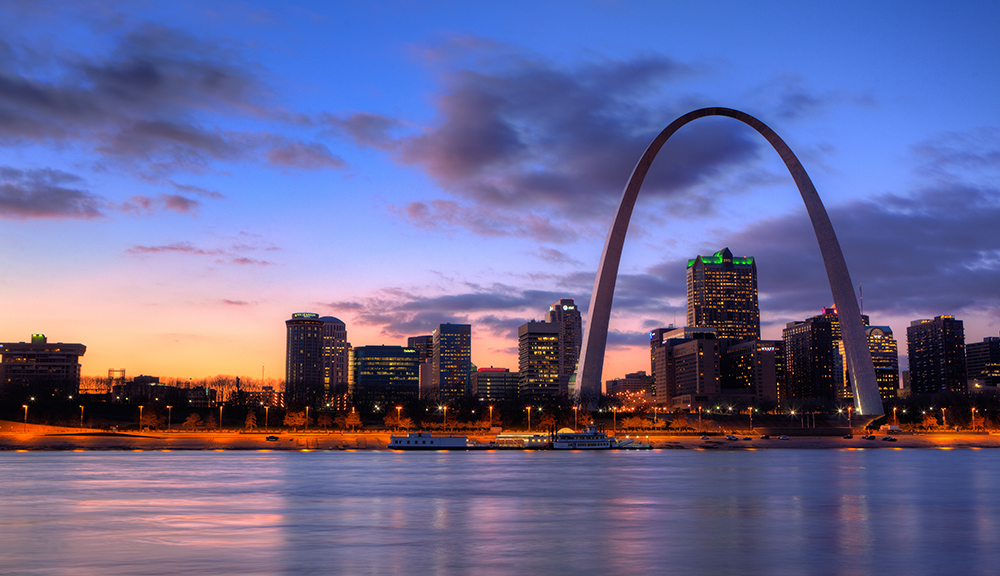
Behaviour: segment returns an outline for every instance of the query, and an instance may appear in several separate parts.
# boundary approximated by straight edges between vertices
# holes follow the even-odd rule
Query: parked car
[[[862,439],[869,440],[874,440],[876,439],[875,435],[871,434],[870,434],[863,436]]]
[[[778,440],[789,440],[789,438],[787,435],[786,435],[779,436]]]
[[[890,436],[886,436],[881,439],[882,441],[891,442],[895,442],[898,440],[894,437]]]
[[[739,438],[734,435],[730,434],[725,437],[727,440],[734,441],[738,440]]]
[[[853,434],[850,434],[850,433],[843,436],[844,439],[854,439]]]
[[[710,438],[707,436],[703,436],[705,435],[701,436],[701,439],[703,440],[707,440]]]
[[[760,436],[760,439],[764,439],[765,440],[770,439],[770,436],[766,434]]]
[[[741,439],[744,441],[751,441],[752,439],[752,438],[748,436]]]
[[[264,439],[267,441],[278,441],[280,437],[272,435],[270,436],[268,436]]]

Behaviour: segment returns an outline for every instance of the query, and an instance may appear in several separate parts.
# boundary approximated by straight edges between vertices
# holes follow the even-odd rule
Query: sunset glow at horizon
[[[647,143],[676,116],[707,105],[739,108],[769,125],[796,151],[824,201],[872,324],[892,326],[903,356],[909,321],[949,314],[965,322],[966,343],[1000,332],[1000,185],[1000,115],[992,99],[1000,90],[999,5],[908,3],[755,6],[748,4],[513,2],[502,6],[443,1],[416,3],[103,3],[16,2],[0,9],[0,237],[3,244],[1,342],[19,342],[43,332],[50,342],[84,343],[83,375],[106,376],[109,369],[183,379],[220,375],[284,377],[286,320],[299,311],[341,318],[352,346],[401,345],[445,322],[472,324],[472,363],[517,370],[517,325],[543,318],[550,304],[571,297],[585,313],[604,241],[624,185]],[[816,241],[795,187],[776,154],[753,130],[729,118],[707,118],[678,132],[653,163],[629,229],[615,295],[603,380],[650,368],[648,334],[651,328],[686,323],[685,266],[690,259],[726,248],[757,263],[763,339],[779,339],[786,323],[816,315],[833,302]]]

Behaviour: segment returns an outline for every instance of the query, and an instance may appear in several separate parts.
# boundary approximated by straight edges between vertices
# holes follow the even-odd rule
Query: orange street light
[[[401,415],[402,406],[396,406],[397,414],[397,419],[396,423],[397,431],[400,427]]]
[[[144,406],[140,405],[139,408],[139,429],[141,432],[142,420],[142,415]]]
[[[168,430],[172,429],[171,428],[172,412],[172,407],[173,406],[170,405],[166,406],[168,410]]]
[[[24,412],[24,427],[23,429],[25,433],[26,431],[26,426],[27,418],[28,406],[27,404],[23,404]]]
[[[80,411],[80,426],[82,429],[83,425],[84,411],[84,407],[83,405],[79,405]]]
[[[578,429],[578,412],[579,406],[575,406],[573,407],[574,413],[574,429]]]
[[[492,428],[493,406],[494,405],[490,405],[489,408],[489,424],[490,428]]]
[[[220,414],[219,419],[219,429],[221,433],[223,426],[223,406],[219,404],[219,410]]]
[[[528,432],[531,432],[531,422],[530,418],[531,412],[531,406],[527,406],[526,408],[528,415]]]

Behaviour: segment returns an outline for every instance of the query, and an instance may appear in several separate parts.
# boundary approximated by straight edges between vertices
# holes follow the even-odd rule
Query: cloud
[[[166,254],[178,254],[196,256],[213,256],[217,258],[213,261],[218,264],[226,264],[260,266],[267,266],[274,265],[274,262],[249,257],[242,254],[259,250],[266,250],[270,248],[249,245],[244,243],[237,243],[228,248],[205,248],[197,246],[190,242],[178,242],[169,244],[149,246],[135,245],[125,251],[126,254],[136,256]]]
[[[249,306],[250,304],[249,302],[241,300],[222,299],[221,302],[226,305],[233,306],[243,307],[244,306]]]
[[[219,162],[258,162],[283,169],[342,169],[346,164],[322,144],[270,132],[226,129],[226,124],[275,123],[286,129],[303,115],[285,111],[275,104],[275,93],[264,81],[260,67],[243,59],[243,49],[221,38],[202,39],[171,28],[145,24],[115,39],[112,30],[103,34],[117,42],[111,50],[85,56],[45,45],[44,49],[22,46],[6,52],[12,57],[0,60],[0,146],[18,146],[27,143],[75,147],[95,154],[103,161],[152,181],[166,181],[178,188],[167,176],[177,172],[199,174],[217,171]]]
[[[444,47],[427,60],[437,67],[442,87],[434,97],[437,115],[428,127],[417,127],[404,121],[369,112],[324,119],[332,129],[353,139],[358,144],[389,151],[397,163],[422,167],[453,199],[417,201],[391,209],[417,227],[440,230],[462,229],[484,236],[526,236],[547,242],[574,242],[578,223],[603,219],[612,211],[633,166],[654,135],[681,111],[686,112],[691,98],[679,93],[678,81],[699,73],[689,65],[661,56],[646,56],[625,60],[598,60],[567,68],[526,54],[496,60],[489,56],[510,53],[511,48],[465,39],[461,53]],[[668,144],[669,152],[659,159],[645,181],[644,196],[669,203],[687,203],[699,186],[756,160],[763,144],[736,122],[708,120],[696,131],[680,131]],[[699,210],[711,214],[715,200],[709,200]],[[462,65],[468,59],[476,59],[474,67]]]
[[[573,258],[566,253],[555,249],[542,246],[537,250],[535,255],[545,261],[556,264],[562,264],[580,267],[584,264],[580,261]]]
[[[28,170],[23,170],[0,165],[0,218],[13,219],[45,218],[86,219],[94,219],[102,217],[108,204],[106,200],[95,194],[69,185],[82,183],[82,179],[76,175],[48,168]]]

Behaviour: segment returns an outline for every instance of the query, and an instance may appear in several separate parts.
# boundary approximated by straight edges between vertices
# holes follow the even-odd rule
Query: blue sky
[[[314,311],[343,318],[354,345],[402,343],[445,320],[473,323],[475,364],[516,367],[516,326],[543,313],[560,296],[587,303],[606,230],[626,179],[645,146],[671,119],[700,106],[728,106],[756,115],[787,141],[809,171],[837,229],[855,283],[864,283],[866,314],[893,328],[902,350],[909,320],[951,313],[965,321],[968,342],[999,333],[1000,243],[994,229],[999,220],[1000,124],[995,99],[1000,90],[1000,6],[994,3],[607,2],[493,3],[462,2],[118,2],[8,2],[0,5],[0,235],[5,247],[0,275],[3,340],[24,340],[33,332],[88,345],[85,374],[125,367],[129,372],[185,377],[283,372],[285,318],[295,311]],[[622,263],[605,378],[648,367],[645,330],[684,319],[684,261],[722,248],[757,257],[764,336],[778,338],[784,323],[813,315],[832,303],[815,242],[793,185],[764,139],[731,119],[709,118],[688,125],[661,151],[640,198]]]

